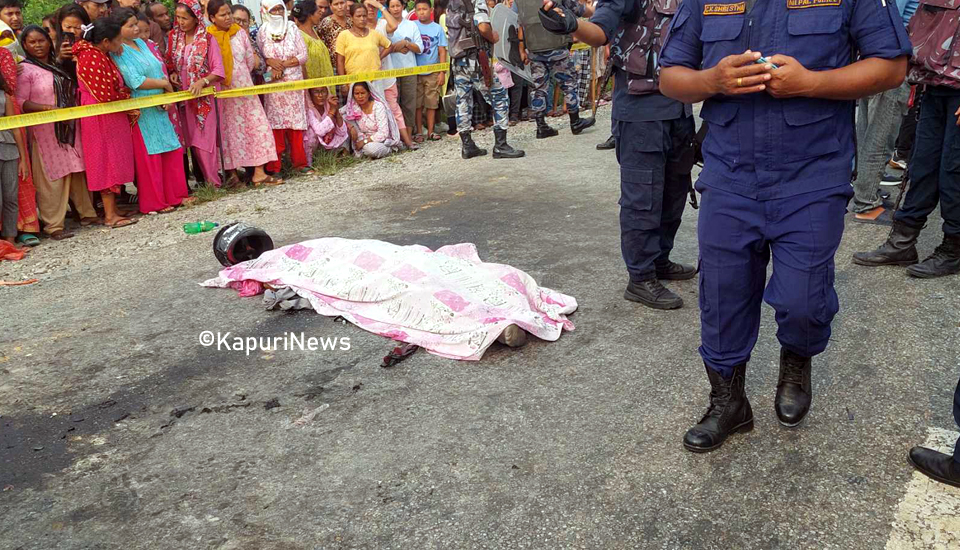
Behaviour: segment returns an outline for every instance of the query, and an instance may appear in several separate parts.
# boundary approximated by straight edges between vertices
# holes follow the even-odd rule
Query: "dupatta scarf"
[[[207,28],[203,26],[203,15],[202,8],[198,0],[184,0],[179,3],[187,7],[197,20],[197,24],[192,42],[187,44],[185,32],[176,26],[169,33],[168,54],[170,65],[168,70],[180,72],[182,67],[188,78],[180,85],[185,89],[208,74],[210,70],[207,56],[209,43]],[[191,101],[196,102],[196,117],[199,128],[203,128],[206,119],[212,110],[212,97],[206,96]]]

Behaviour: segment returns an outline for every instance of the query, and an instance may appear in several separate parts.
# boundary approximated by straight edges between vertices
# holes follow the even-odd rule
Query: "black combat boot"
[[[468,159],[479,156],[483,156],[487,154],[487,151],[478,147],[472,139],[470,132],[465,131],[460,133],[462,144],[462,159]]]
[[[662,285],[657,278],[641,281],[630,280],[624,294],[624,298],[630,301],[637,302],[655,309],[667,310],[678,309],[683,306],[683,302],[680,297]]]
[[[933,254],[920,263],[907,267],[907,273],[913,277],[922,278],[933,278],[960,273],[960,235],[944,235],[942,243],[936,248]]]
[[[794,427],[800,424],[809,411],[812,399],[811,370],[812,360],[808,357],[803,357],[787,350],[782,348],[781,352],[779,376],[775,401],[775,410],[779,421],[783,426]]]
[[[594,125],[596,121],[593,117],[589,117],[581,119],[578,112],[570,112],[569,115],[571,132],[575,135],[579,135],[584,130]]]
[[[886,242],[874,251],[866,252],[858,252],[853,255],[853,263],[864,266],[877,266],[892,265],[907,266],[917,263],[918,255],[915,245],[921,229],[908,226],[901,222],[895,221]]]
[[[507,131],[504,129],[494,128],[495,140],[495,144],[493,150],[493,158],[497,159],[504,158],[520,158],[525,156],[525,152],[521,150],[512,148],[507,142]]]
[[[555,129],[550,127],[546,122],[544,114],[538,114],[536,117],[536,125],[537,129],[536,134],[536,139],[542,139],[556,136],[560,133]]]
[[[661,266],[656,266],[656,275],[658,280],[687,280],[695,277],[698,271],[695,267],[687,265],[676,263],[668,260],[667,263]]]
[[[616,139],[612,134],[606,141],[596,146],[597,150],[611,150],[615,149],[616,145]]]
[[[717,372],[705,365],[711,385],[710,403],[705,414],[698,424],[688,430],[684,436],[683,445],[689,451],[699,453],[708,452],[719,448],[729,436],[735,433],[752,431],[754,424],[754,417],[744,389],[746,364],[735,366],[734,372],[730,379],[725,379]]]

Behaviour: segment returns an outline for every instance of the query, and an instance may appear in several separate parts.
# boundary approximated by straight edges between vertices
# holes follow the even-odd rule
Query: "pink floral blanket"
[[[267,252],[257,259],[223,269],[217,278],[202,282],[203,286],[237,289],[243,297],[263,292],[263,282],[275,287],[289,287],[308,301],[317,312],[326,316],[341,316],[360,328],[382,336],[418,345],[439,356],[477,361],[506,327],[513,323],[542,340],[557,341],[563,329],[573,330],[575,325],[566,317],[578,308],[573,297],[540,286],[525,272],[507,265],[482,262],[473,243],[444,246],[435,252],[421,245],[401,246],[381,241],[322,238],[287,246]]]

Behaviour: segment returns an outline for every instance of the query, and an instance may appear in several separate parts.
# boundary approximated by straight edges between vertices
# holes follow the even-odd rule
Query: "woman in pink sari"
[[[283,184],[283,180],[266,174],[263,166],[278,159],[272,130],[258,96],[218,99],[221,112],[220,126],[225,170],[228,174],[227,186],[233,186],[241,183],[236,171],[239,167],[254,168],[251,180],[254,186]],[[219,47],[226,71],[226,77],[223,84],[225,89],[254,86],[251,71],[258,67],[259,60],[247,33],[238,25],[234,23],[231,8],[224,0],[208,0],[207,12],[213,24],[206,28]]]
[[[167,66],[172,82],[184,90],[188,89],[198,97],[204,88],[213,86],[219,89],[219,83],[224,79],[225,75],[220,49],[203,24],[203,10],[198,0],[185,0],[176,5],[176,24],[169,34],[167,57]],[[220,186],[217,140],[218,121],[213,97],[206,96],[193,100],[179,103],[181,127],[186,146],[192,147],[195,157],[199,162],[205,178],[216,187]]]

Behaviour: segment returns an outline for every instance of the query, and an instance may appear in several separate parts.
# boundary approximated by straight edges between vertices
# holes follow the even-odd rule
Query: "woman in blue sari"
[[[183,165],[183,149],[165,105],[141,110],[133,138],[139,208],[142,213],[157,212],[163,213],[173,211],[175,207],[190,201]],[[121,55],[111,54],[134,98],[156,95],[173,91],[158,53],[148,43],[141,39],[137,13],[129,8],[123,8],[111,15],[122,27],[123,48]]]

